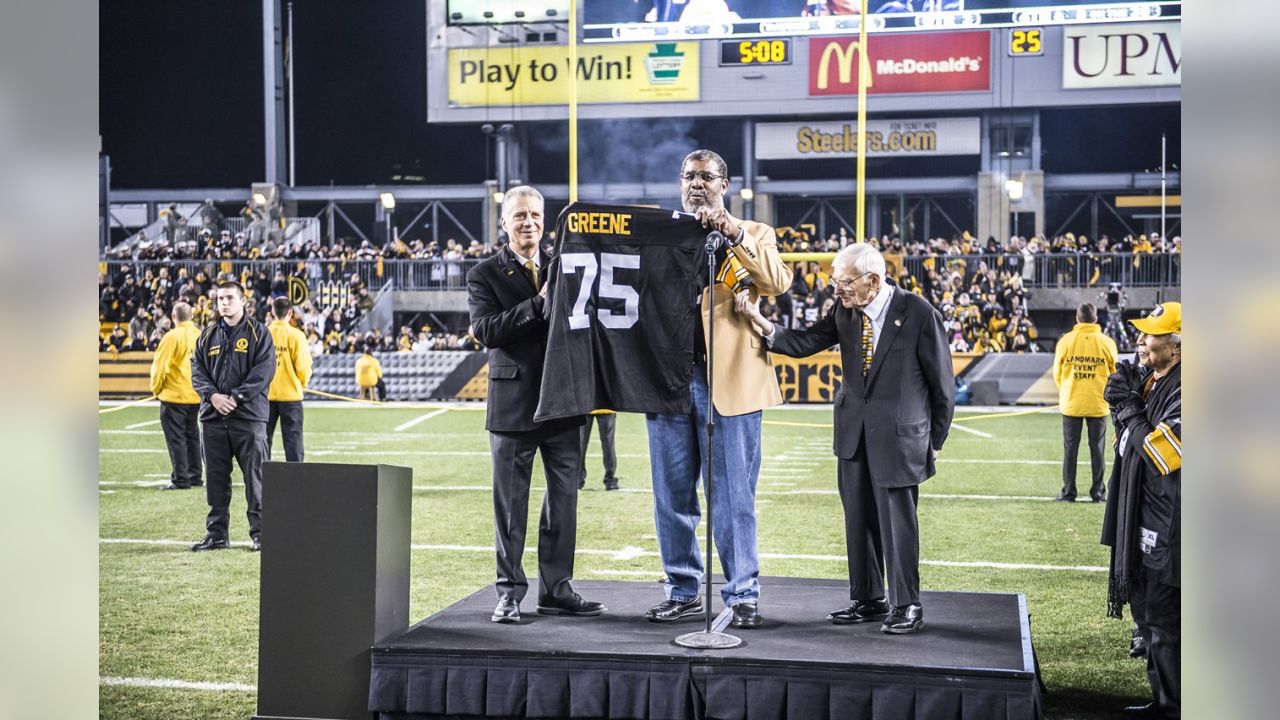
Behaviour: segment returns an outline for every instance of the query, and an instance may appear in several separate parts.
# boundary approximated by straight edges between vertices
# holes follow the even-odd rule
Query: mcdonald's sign
[[[870,36],[867,41],[867,93],[886,94],[990,91],[991,32],[987,31],[968,32],[881,34]],[[856,95],[858,83],[856,75],[862,49],[857,36],[810,38],[809,45],[809,92],[811,96]]]

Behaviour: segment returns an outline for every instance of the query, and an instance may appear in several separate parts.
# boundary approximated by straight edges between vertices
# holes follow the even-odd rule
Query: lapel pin
[[[900,326],[902,325],[902,321],[900,319],[896,319],[895,322],[895,326]]]

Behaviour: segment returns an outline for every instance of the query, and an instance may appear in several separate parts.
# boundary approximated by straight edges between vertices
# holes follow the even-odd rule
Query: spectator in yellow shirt
[[[382,379],[382,369],[379,361],[362,347],[361,350],[362,354],[355,362],[355,377],[359,390],[360,399],[377,400],[377,387]]]
[[[200,399],[192,385],[191,370],[191,358],[199,333],[192,320],[192,309],[186,302],[176,302],[172,309],[173,328],[162,337],[155,353],[150,371],[150,388],[161,402],[160,421],[172,466],[170,481],[164,490],[180,490],[203,485],[200,437],[198,423]]]
[[[1056,500],[1063,502],[1074,502],[1076,497],[1076,470],[1082,423],[1087,425],[1090,451],[1092,478],[1090,496],[1093,502],[1102,502],[1105,498],[1104,480],[1106,419],[1110,407],[1102,396],[1108,378],[1116,369],[1117,346],[1113,340],[1101,332],[1095,306],[1085,302],[1077,308],[1075,327],[1058,340],[1053,368],[1055,382],[1059,389],[1064,441],[1063,487]]]
[[[291,324],[292,306],[287,297],[276,297],[271,304],[271,313],[274,319],[268,327],[276,352],[276,367],[274,377],[268,389],[269,412],[267,425],[268,459],[274,438],[274,433],[278,420],[281,425],[286,462],[300,462],[304,459],[303,436],[303,389],[309,381],[312,370],[312,358],[307,340],[301,331]]]

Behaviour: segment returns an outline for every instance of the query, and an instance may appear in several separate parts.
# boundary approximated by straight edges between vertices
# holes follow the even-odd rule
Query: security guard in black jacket
[[[253,551],[260,551],[262,464],[268,455],[266,428],[269,411],[267,391],[275,372],[275,349],[269,332],[262,323],[246,314],[244,287],[233,280],[225,280],[217,284],[215,295],[218,320],[206,327],[199,337],[192,358],[192,384],[201,400],[200,414],[206,472],[207,499],[210,509],[206,522],[207,534],[202,541],[192,546],[193,551],[224,549],[229,546],[228,535],[232,458],[239,464],[245,484],[249,530]]]

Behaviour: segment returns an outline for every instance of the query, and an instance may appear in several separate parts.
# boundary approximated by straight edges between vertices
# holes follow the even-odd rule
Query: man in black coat
[[[542,195],[533,187],[521,186],[508,190],[503,199],[501,223],[510,243],[469,271],[467,278],[472,335],[488,349],[489,371],[486,428],[490,433],[493,477],[498,602],[492,617],[493,622],[514,623],[520,620],[519,605],[529,587],[522,563],[526,532],[529,491],[535,453],[541,453],[547,484],[539,527],[538,547],[539,587],[538,613],[551,615],[590,616],[606,611],[601,603],[586,601],[571,588],[576,542],[577,485],[582,472],[581,416],[538,424],[533,419],[539,398],[548,328],[543,309],[547,295],[548,255],[539,250],[544,224]]]
[[[245,485],[249,531],[253,551],[260,551],[262,465],[268,454],[266,428],[269,411],[267,392],[276,370],[276,354],[270,333],[262,323],[247,314],[244,287],[234,280],[224,280],[217,285],[215,297],[218,319],[207,326],[198,338],[192,357],[192,384],[201,401],[199,416],[201,423],[209,511],[206,522],[207,533],[204,539],[191,547],[193,551],[223,550],[229,546],[228,538],[232,461],[239,465]]]
[[[912,633],[923,629],[923,611],[919,597],[919,534],[917,520],[918,485],[936,473],[935,460],[948,434],[954,409],[954,378],[941,315],[923,298],[886,283],[884,257],[870,245],[859,243],[844,248],[833,261],[832,284],[839,302],[818,322],[806,330],[788,330],[772,325],[745,296],[738,297],[737,311],[746,313],[775,352],[801,358],[838,344],[842,355],[843,381],[835,400],[835,453],[838,457],[838,483],[844,512],[852,604],[827,616],[834,624],[852,624],[882,620],[882,631],[894,634]],[[889,577],[888,600],[884,598],[886,565]]]

